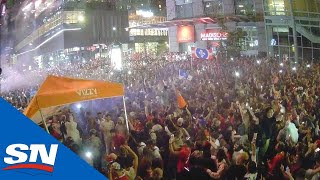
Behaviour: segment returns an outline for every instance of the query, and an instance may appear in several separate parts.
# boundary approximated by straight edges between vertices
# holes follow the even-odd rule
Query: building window
[[[64,19],[64,23],[69,24],[75,24],[80,23],[80,19],[79,18],[80,16],[84,17],[84,11],[66,11],[63,13]]]
[[[285,1],[283,0],[266,0],[265,3],[265,10],[267,15],[286,15],[289,9],[287,8],[289,7],[285,7],[289,4],[285,4]]]
[[[192,3],[188,3],[190,4],[176,5],[176,17],[179,18],[188,18],[193,17],[193,10]]]
[[[85,17],[85,15],[84,11],[66,11],[61,13],[59,10],[56,14],[52,15],[48,20],[44,22],[44,24],[37,29],[31,34],[28,36],[15,47],[17,51],[24,47],[30,43],[34,42],[36,40],[40,37],[44,35],[48,32],[52,30],[60,25],[64,23],[69,24],[76,24],[81,23],[81,20],[78,18],[81,16]]]
[[[255,9],[253,0],[239,0],[235,1],[235,11],[236,15],[254,15],[255,13]]]
[[[188,4],[192,3],[192,0],[177,0],[175,1],[177,6],[178,5]]]
[[[204,11],[206,15],[210,15],[217,16],[223,15],[223,5],[222,0],[209,0],[208,2],[208,0],[204,2]]]
[[[256,27],[241,27],[237,28],[243,30],[244,36],[239,39],[239,43],[241,48],[241,50],[245,51],[250,50],[257,50],[258,48],[259,43],[258,40],[258,33]]]

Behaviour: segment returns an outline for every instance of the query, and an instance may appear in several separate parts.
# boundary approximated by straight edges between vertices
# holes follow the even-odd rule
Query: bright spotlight
[[[143,62],[143,66],[146,66],[146,64],[147,63]]]
[[[78,18],[79,23],[80,22],[84,22],[85,19],[83,15],[79,15]]]
[[[77,104],[76,106],[79,110],[82,106],[81,104]]]
[[[112,31],[116,31],[116,27],[111,28],[114,30]]]
[[[282,73],[283,71],[284,70],[279,70],[279,73]]]
[[[113,75],[113,72],[110,72],[110,75]]]
[[[230,60],[233,61],[235,59],[231,57]]]
[[[151,11],[138,10],[137,12],[136,10],[137,15],[147,18],[153,17],[154,15],[155,14]]]
[[[239,72],[235,72],[235,76],[238,77],[240,77],[240,73]]]
[[[283,66],[285,64],[281,63],[280,62],[280,66]]]
[[[292,70],[295,71],[297,70],[296,67],[293,67]]]
[[[118,46],[118,48],[113,48],[111,51],[111,62],[114,67],[114,69],[119,70],[123,69],[122,68],[122,59],[121,50]]]
[[[262,62],[259,60],[257,60],[257,64],[260,64]]]
[[[309,64],[307,64],[306,67],[309,68],[312,66]]]
[[[88,151],[88,152],[85,153],[85,154],[87,158],[91,158],[92,157],[92,153]]]
[[[130,71],[128,71],[129,76],[131,74],[133,73]]]

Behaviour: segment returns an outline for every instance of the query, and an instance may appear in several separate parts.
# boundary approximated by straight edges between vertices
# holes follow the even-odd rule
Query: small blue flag
[[[187,79],[188,78],[188,74],[186,70],[183,70],[179,69],[179,79]]]

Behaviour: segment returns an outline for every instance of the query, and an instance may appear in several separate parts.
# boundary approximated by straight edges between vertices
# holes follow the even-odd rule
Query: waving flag
[[[194,58],[208,60],[212,60],[213,58],[212,50],[211,49],[207,50],[209,49],[204,49],[193,47],[192,48],[192,57]]]
[[[191,75],[190,76],[186,70],[179,69],[179,79],[189,79],[187,80],[191,81],[193,77]]]
[[[185,100],[182,96],[180,92],[181,91],[176,90],[176,95],[177,99],[178,107],[181,109],[185,108],[187,106],[187,102]]]
[[[179,79],[187,79],[188,78],[188,74],[186,70],[179,69]]]

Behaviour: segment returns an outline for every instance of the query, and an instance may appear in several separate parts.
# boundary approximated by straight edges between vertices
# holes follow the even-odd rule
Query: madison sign
[[[214,41],[223,40],[227,40],[228,33],[226,32],[217,32],[208,31],[201,33],[201,40],[206,41]]]

